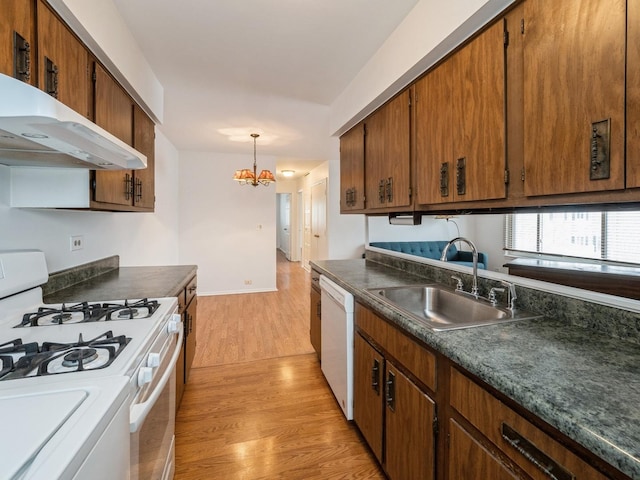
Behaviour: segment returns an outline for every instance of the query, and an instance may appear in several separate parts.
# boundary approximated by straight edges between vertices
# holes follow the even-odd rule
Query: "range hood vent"
[[[103,170],[122,170],[146,168],[147,160],[145,156],[73,110],[44,92],[15,78],[0,74],[0,164],[11,166],[24,166],[76,168]]]

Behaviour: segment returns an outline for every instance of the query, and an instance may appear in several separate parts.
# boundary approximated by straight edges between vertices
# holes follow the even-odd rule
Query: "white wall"
[[[432,215],[423,215],[421,225],[390,225],[387,216],[371,217],[368,218],[368,242],[385,241],[417,241],[440,240],[449,240],[459,236],[467,237],[476,244],[476,239],[471,237],[471,230],[469,226],[469,216],[464,217],[462,216],[455,217],[448,221],[444,219],[437,219]],[[475,227],[472,223],[471,228]]]
[[[53,272],[113,255],[120,255],[121,266],[148,265],[172,265],[178,262],[177,232],[178,228],[178,192],[175,180],[178,174],[178,153],[162,134],[156,133],[156,207],[154,213],[121,213],[9,208],[6,203],[0,203],[0,250],[37,249],[44,251],[49,271]],[[70,239],[71,235],[84,235],[84,250],[70,252]],[[0,170],[0,188],[7,188],[8,168],[3,166]]]
[[[198,294],[202,295],[272,291],[276,289],[276,186],[239,186],[232,178],[235,170],[252,167],[253,155],[226,154],[211,152],[196,152],[182,151],[180,157],[179,194],[180,221],[179,226],[179,260],[181,264],[198,264]],[[258,170],[265,169],[275,170],[275,158],[261,155],[258,161]]]

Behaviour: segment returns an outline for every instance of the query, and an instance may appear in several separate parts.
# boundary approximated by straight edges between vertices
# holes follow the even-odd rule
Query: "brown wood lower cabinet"
[[[504,480],[517,479],[518,477],[505,467],[503,463],[490,452],[459,424],[455,420],[451,419],[449,423],[449,443],[448,466],[448,479],[481,479]]]
[[[179,407],[185,390],[185,384],[189,381],[189,376],[195,353],[196,343],[197,295],[196,297],[197,285],[197,276],[193,276],[184,287],[180,289],[178,296],[178,311],[182,320],[184,333],[183,342],[180,354],[176,364],[176,412]]]
[[[450,369],[450,405],[478,430],[481,435],[476,435],[477,441],[489,441],[488,445],[493,445],[507,458],[504,463],[515,464],[534,480],[543,480],[551,478],[573,480],[602,480],[609,478],[596,470],[555,439],[535,426],[455,368]],[[450,456],[464,454],[464,452],[455,452],[451,447]],[[469,478],[464,476],[451,478]]]
[[[371,346],[360,334],[355,334],[354,357],[354,420],[378,461],[382,464],[383,428],[383,410],[384,406],[383,399],[383,356]]]
[[[354,421],[390,480],[470,480],[502,480],[515,479],[538,480],[596,480],[629,478],[523,408],[496,393],[445,357],[359,303],[355,305],[356,332],[354,346]]]
[[[374,454],[391,480],[435,479],[435,403],[421,387],[402,371],[407,369],[396,361],[386,348],[393,350],[399,345],[403,345],[396,353],[410,360],[422,357],[427,361],[420,363],[435,366],[431,354],[372,312],[356,305],[356,321],[359,331],[355,337],[354,370],[354,419]],[[362,334],[377,344],[375,348]],[[434,372],[426,377],[436,377]]]
[[[386,383],[385,439],[386,443],[384,467],[390,479],[422,479],[427,480],[435,478],[435,438],[434,431],[435,409],[435,402],[431,399],[389,361],[386,361]]]
[[[312,284],[310,290],[310,342],[316,353],[320,361],[321,359],[321,293],[319,287],[316,288],[313,279],[313,274],[312,276]]]

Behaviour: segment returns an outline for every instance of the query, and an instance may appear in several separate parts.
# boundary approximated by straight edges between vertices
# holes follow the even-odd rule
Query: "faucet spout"
[[[476,247],[473,242],[463,237],[456,237],[448,242],[443,250],[440,260],[447,262],[447,254],[450,246],[456,242],[461,241],[466,243],[470,247],[472,251],[473,267],[473,281],[472,288],[470,293],[477,298],[478,296],[478,285],[477,274],[478,256],[478,252]]]

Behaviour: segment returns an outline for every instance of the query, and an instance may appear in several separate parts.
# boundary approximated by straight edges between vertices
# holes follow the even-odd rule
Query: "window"
[[[640,264],[640,211],[618,211],[614,212],[560,212],[532,214],[507,214],[505,225],[505,249],[514,251],[602,260],[617,262]]]

